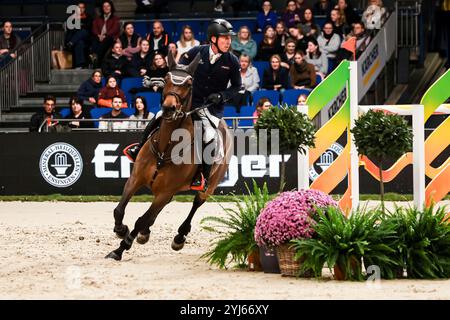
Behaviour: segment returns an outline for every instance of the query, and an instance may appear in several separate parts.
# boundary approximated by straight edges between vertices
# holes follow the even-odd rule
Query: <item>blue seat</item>
[[[262,42],[264,36],[263,33],[252,33],[252,39],[258,44]]]
[[[237,113],[236,108],[235,106],[231,105],[225,105],[224,108],[224,117],[239,117],[240,114]],[[227,125],[231,127],[233,124],[233,120],[229,119],[226,120]]]
[[[134,25],[135,33],[139,34],[143,39],[149,31],[149,23],[145,21],[136,21],[132,24]]]
[[[134,114],[135,112],[135,108],[129,107],[130,108],[126,108],[122,109],[122,112],[128,116],[130,116]]]
[[[318,83],[319,85],[322,80],[321,76],[317,74],[316,77],[316,85],[317,87]]]
[[[285,103],[289,106],[296,106],[297,104],[298,97],[302,94],[309,95],[309,93],[312,91],[308,89],[287,89],[289,90],[285,90],[282,96],[282,104],[286,104]]]
[[[256,30],[256,26],[257,22],[256,19],[241,19],[237,20],[230,20],[230,22],[233,26],[233,28],[237,33],[242,26],[247,26],[250,30],[252,33]]]
[[[253,61],[253,66],[258,70],[258,74],[260,78],[260,83],[262,83],[263,79],[264,70],[268,69],[269,67],[269,62],[267,61]]]
[[[249,106],[242,106],[240,112],[241,110],[240,115],[242,117],[251,117],[255,111],[255,107],[251,105],[247,105]],[[253,119],[244,119],[239,121],[239,126],[242,127],[253,127]]]
[[[67,117],[70,113],[70,108],[64,108],[60,110],[59,113],[63,118]]]
[[[92,108],[90,112],[92,119],[98,119],[102,116],[108,113],[113,109],[109,108]],[[94,122],[94,127],[97,128],[98,128],[99,124],[99,122],[97,121]]]
[[[257,102],[262,98],[268,98],[270,101],[272,105],[276,105],[279,103],[280,99],[280,95],[278,91],[272,90],[257,90],[259,91],[255,91],[252,96],[253,106],[256,106]]]

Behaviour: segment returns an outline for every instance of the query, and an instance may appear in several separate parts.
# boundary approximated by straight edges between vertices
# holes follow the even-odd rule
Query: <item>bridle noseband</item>
[[[192,86],[190,86],[188,91],[184,98],[174,91],[168,91],[163,98],[164,101],[168,96],[174,96],[176,100],[176,104],[175,109],[173,113],[170,117],[164,116],[163,112],[163,119],[170,122],[177,120],[186,116],[186,113],[182,109],[187,103],[190,96],[192,90]],[[171,82],[176,86],[180,86],[187,82],[187,81],[192,79],[192,75],[182,76],[175,75],[171,72],[168,72],[168,76],[171,78]]]

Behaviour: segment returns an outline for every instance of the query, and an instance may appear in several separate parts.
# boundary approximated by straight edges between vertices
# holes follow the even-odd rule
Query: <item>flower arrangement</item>
[[[331,206],[337,207],[337,202],[332,199],[332,197],[318,190],[301,190],[281,193],[278,197],[268,203],[259,216],[256,224],[255,233],[255,240],[259,246],[278,246],[294,239],[307,239],[312,237],[315,231],[312,227],[315,223],[313,216],[316,208],[325,208]]]

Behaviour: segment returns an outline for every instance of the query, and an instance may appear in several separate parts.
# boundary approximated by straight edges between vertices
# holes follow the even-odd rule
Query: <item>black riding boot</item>
[[[191,185],[191,189],[194,190],[200,191],[204,191],[206,190],[208,186],[208,182],[213,164],[213,163],[206,163],[204,157],[202,157],[202,168],[201,173],[203,174],[197,174],[194,179]],[[212,141],[208,143],[204,146],[203,151],[210,143],[214,143],[213,139]],[[212,149],[213,153],[217,151]]]
[[[144,130],[141,141],[137,144],[133,145],[125,150],[126,154],[134,161],[135,161],[140,150],[145,143],[147,141],[150,134],[157,126],[159,122],[159,118],[157,119],[156,120],[156,115],[147,125],[145,129]]]

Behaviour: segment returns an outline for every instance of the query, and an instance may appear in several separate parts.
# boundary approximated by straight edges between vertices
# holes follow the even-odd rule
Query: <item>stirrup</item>
[[[195,179],[191,184],[190,189],[196,191],[206,191],[207,187],[207,182],[203,175],[203,173],[200,173],[200,179]]]
[[[134,147],[139,145],[139,143],[134,143],[129,145],[123,149],[123,153],[131,162],[135,162],[137,154],[133,157],[132,153],[130,153],[130,149]]]

